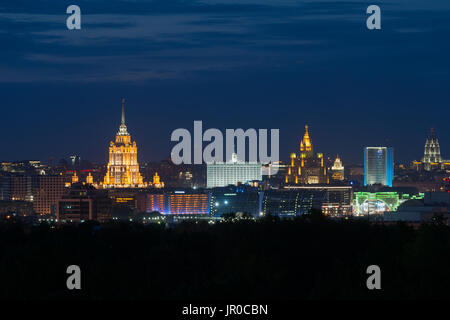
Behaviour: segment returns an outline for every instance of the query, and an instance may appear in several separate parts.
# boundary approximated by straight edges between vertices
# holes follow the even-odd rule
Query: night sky
[[[137,143],[140,162],[167,159],[174,143],[170,142],[170,133],[177,128],[186,128],[193,132],[193,120],[202,120],[204,128],[256,128],[280,128],[280,156],[286,160],[291,152],[297,152],[306,122],[316,151],[334,157],[339,153],[345,164],[362,163],[363,146],[389,145],[395,147],[395,160],[406,161],[421,158],[426,137],[431,126],[435,128],[444,158],[450,159],[450,87],[450,0],[349,1],[259,0],[205,0],[201,1],[143,0],[63,0],[41,1],[1,0],[0,6],[0,88],[2,133],[1,160],[39,159],[45,161],[50,157],[57,159],[74,154],[96,162],[106,162],[108,142],[113,139],[120,123],[121,97],[127,98],[126,113],[128,129]],[[82,12],[82,31],[69,31],[66,27],[66,8],[72,4],[80,5]],[[382,12],[382,30],[369,31],[366,27],[366,7],[371,4],[380,5]]]

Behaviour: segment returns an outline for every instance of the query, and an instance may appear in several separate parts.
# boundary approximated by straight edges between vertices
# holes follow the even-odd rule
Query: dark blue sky
[[[76,153],[83,158],[101,162],[107,161],[107,145],[113,138],[120,123],[120,99],[127,98],[127,126],[138,144],[140,161],[167,159],[171,149],[170,134],[176,127],[193,130],[193,120],[203,120],[204,128],[280,128],[281,158],[297,151],[305,123],[309,124],[315,150],[334,157],[338,152],[345,163],[362,162],[362,147],[372,145],[385,145],[386,141],[396,149],[396,160],[406,161],[420,158],[429,128],[433,125],[439,138],[443,157],[450,158],[450,89],[450,0],[347,1],[261,0],[205,0],[201,1],[143,0],[36,1],[2,0],[0,4],[0,91],[3,139],[0,160],[61,158]],[[381,5],[382,13],[382,31],[369,31],[366,27],[366,9],[369,4]],[[66,7],[71,4],[79,4],[82,11],[82,31],[66,30]]]

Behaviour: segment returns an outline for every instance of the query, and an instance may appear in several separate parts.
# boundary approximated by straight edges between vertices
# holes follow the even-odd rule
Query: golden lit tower
[[[139,172],[139,165],[137,161],[137,147],[135,141],[131,142],[131,136],[127,131],[127,127],[125,123],[125,113],[124,108],[125,100],[122,98],[122,111],[121,124],[118,132],[116,135],[115,142],[110,141],[109,154],[109,161],[107,167],[107,172],[104,178],[104,187],[141,187],[145,186],[142,177]]]
[[[298,156],[294,153],[291,154],[289,167],[288,168],[288,172],[285,178],[285,184],[325,184],[329,183],[326,166],[324,166],[324,159],[322,153],[317,153],[315,157],[313,150],[313,146],[308,129],[308,125],[305,125],[305,132],[300,143],[300,152]]]
[[[160,178],[157,172],[155,172],[155,175],[153,177],[153,184],[152,182],[153,187],[160,188],[164,187],[164,182],[160,181]]]
[[[312,142],[309,135],[308,129],[308,125],[305,125],[305,133],[300,143],[300,152],[305,154],[304,157],[309,157],[313,155],[313,149]]]
[[[86,176],[86,184],[93,184],[93,177],[89,171],[87,178]]]

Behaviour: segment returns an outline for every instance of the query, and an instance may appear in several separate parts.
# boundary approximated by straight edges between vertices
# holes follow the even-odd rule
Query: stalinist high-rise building
[[[426,139],[426,141],[424,151],[424,155],[422,159],[422,161],[426,170],[431,170],[432,167],[440,167],[441,163],[443,162],[441,157],[440,148],[440,146],[437,137],[435,137],[433,128],[431,128],[430,135],[430,137]]]
[[[123,187],[127,188],[140,187],[145,187],[142,176],[139,171],[139,165],[137,161],[137,149],[136,142],[131,140],[131,135],[128,133],[125,121],[124,100],[122,100],[122,113],[121,124],[118,132],[116,135],[115,142],[111,141],[109,148],[109,161],[107,167],[107,172],[104,178],[103,185],[106,188],[116,188]]]
[[[288,168],[288,172],[285,178],[285,184],[328,184],[329,180],[326,167],[324,164],[323,154],[321,153],[314,154],[312,141],[310,137],[307,124],[305,126],[305,132],[300,144],[300,152],[298,156],[294,153],[291,154],[290,160],[290,164]]]

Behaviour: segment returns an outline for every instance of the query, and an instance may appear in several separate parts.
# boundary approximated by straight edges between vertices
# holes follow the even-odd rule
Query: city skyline
[[[362,163],[361,151],[365,146],[390,145],[395,147],[398,161],[420,160],[429,128],[434,127],[439,138],[443,157],[450,154],[448,92],[446,86],[450,68],[447,52],[450,48],[446,37],[450,24],[447,18],[450,6],[443,0],[425,6],[419,1],[402,1],[383,5],[383,28],[373,33],[365,27],[367,1],[312,3],[304,1],[256,1],[237,0],[233,3],[222,1],[196,1],[189,5],[175,1],[116,1],[114,7],[103,0],[79,1],[83,15],[82,30],[70,31],[65,27],[66,5],[45,1],[24,7],[12,2],[1,3],[0,12],[0,38],[6,49],[0,52],[0,92],[2,99],[3,130],[9,134],[1,157],[6,160],[62,158],[74,153],[97,162],[106,162],[107,154],[101,146],[110,141],[110,132],[117,129],[117,103],[124,95],[128,102],[128,121],[141,151],[139,161],[156,161],[169,158],[170,150],[170,133],[177,128],[190,128],[194,120],[202,120],[206,126],[216,128],[280,128],[280,157],[285,160],[297,148],[305,124],[309,124],[317,147],[331,158],[341,154],[343,163]]]
[[[40,159],[35,157],[31,157],[18,159],[0,159],[0,161],[13,161],[34,160],[38,160],[47,163],[50,159],[54,162],[60,159],[68,159],[71,157],[79,157],[82,159],[94,162],[98,164],[108,164],[109,160],[107,155],[106,159],[94,159],[73,152],[68,154],[57,157],[48,157],[44,159]],[[121,124],[119,132],[116,134],[121,135],[120,130],[124,130],[125,134],[129,136],[128,131],[126,133],[124,103],[125,105],[125,98],[122,98]],[[143,158],[142,156],[137,156],[137,161],[145,163],[170,159],[170,151],[168,157],[161,159],[157,159],[153,158],[148,160]],[[280,155],[280,160],[288,165],[292,154],[292,150],[288,154],[284,154],[281,150]],[[338,155],[343,153],[345,158],[345,152],[337,153],[334,156],[325,151],[323,156],[333,162],[336,157],[342,158],[343,157]],[[422,161],[423,157],[423,152],[422,155],[412,159],[406,159],[397,160],[397,154],[395,163],[418,161]],[[428,139],[433,136],[437,138],[436,130],[432,127],[429,134],[425,139],[425,149],[427,149]],[[357,165],[364,164],[364,156],[361,160],[350,162],[345,162],[349,165]],[[299,138],[299,145],[294,153],[299,151],[305,138],[304,138],[303,133]],[[378,147],[383,147],[387,146],[394,147],[388,143],[375,145]],[[168,141],[169,148],[173,147],[174,143],[170,141]],[[305,123],[306,133],[308,133],[308,124]],[[369,146],[365,144],[362,149],[363,151]],[[203,146],[207,145],[207,142],[203,142]],[[140,150],[140,153],[146,153]],[[145,145],[145,141],[141,144]],[[112,143],[111,139],[108,140]],[[245,130],[248,128],[242,128]]]
[[[291,312],[298,317],[303,302],[325,305],[332,301],[450,300],[450,125],[449,91],[450,67],[450,0],[398,0],[378,2],[367,0],[96,0],[59,1],[4,0],[0,2],[0,91],[2,142],[0,160],[0,299],[5,301],[42,302],[134,301],[167,318],[277,317]]]

